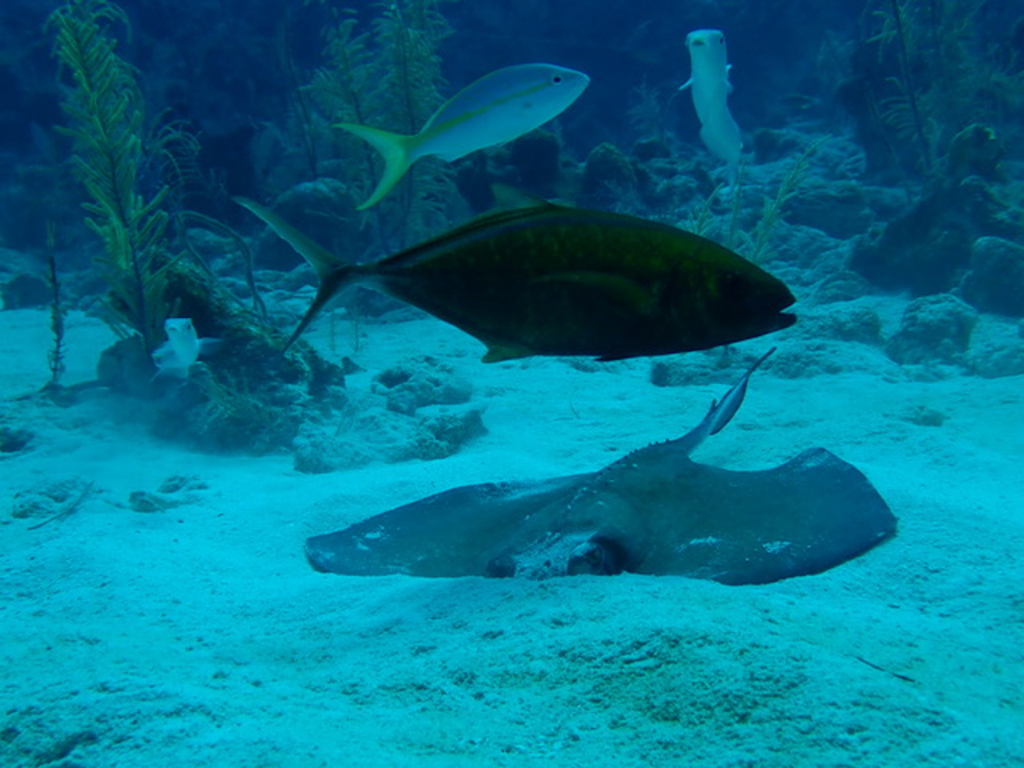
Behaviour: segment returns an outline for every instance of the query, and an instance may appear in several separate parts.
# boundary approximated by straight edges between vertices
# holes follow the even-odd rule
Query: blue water
[[[1012,766],[1024,761],[1022,627],[1018,556],[1024,537],[1024,401],[1024,22],[1011,0],[865,3],[637,2],[161,3],[17,3],[0,10],[0,249],[0,488],[0,764],[8,767],[421,765]],[[808,448],[824,448],[859,470],[899,521],[897,536],[821,573],[742,587],[660,572],[530,579],[317,574],[303,555],[304,541],[453,488],[483,483],[530,483],[596,471],[638,448],[685,435],[771,346],[732,425],[694,452],[695,461],[739,472],[777,467]],[[325,248],[332,267],[371,263],[445,232],[505,202],[493,185],[571,206],[618,213],[689,229],[755,263],[794,293],[796,325],[719,348],[601,363],[586,356],[532,356],[485,364],[482,341],[396,298],[360,286],[332,302],[286,354],[282,348],[316,293],[315,271],[235,199],[264,204]],[[379,155],[337,121],[413,135],[457,91],[499,68],[540,61],[585,72],[591,83],[558,117],[516,140],[450,161],[420,158],[378,205],[359,211],[384,169]],[[727,46],[728,82],[709,103],[683,83],[698,76],[685,40],[693,30],[720,30]],[[537,281],[613,288],[614,306],[646,311],[633,280],[581,271]],[[743,146],[738,164],[701,137],[699,108],[731,115]],[[190,318],[197,332],[175,349],[176,375],[159,374],[152,361],[168,318]],[[458,539],[458,552],[508,554],[507,535],[484,531]],[[409,540],[409,559],[440,546],[433,518]],[[556,553],[556,531],[543,530],[526,550]],[[520,548],[517,575],[561,573],[559,563],[525,566]],[[69,62],[96,42],[85,79]],[[682,493],[679,516],[698,515]]]

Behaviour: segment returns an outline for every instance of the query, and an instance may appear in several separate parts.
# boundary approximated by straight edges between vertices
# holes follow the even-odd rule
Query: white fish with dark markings
[[[187,318],[168,318],[163,325],[169,339],[153,353],[152,358],[158,369],[156,376],[170,376],[183,379],[187,378],[189,370],[200,356],[211,352],[223,342],[219,339],[199,338],[191,319]]]
[[[691,60],[691,77],[679,90],[690,89],[695,109],[702,127],[700,133],[701,139],[709,151],[729,164],[730,175],[734,177],[738,167],[742,146],[740,130],[729,110],[727,100],[732,91],[729,75],[731,67],[727,62],[726,39],[720,30],[703,29],[690,32],[685,39]]]

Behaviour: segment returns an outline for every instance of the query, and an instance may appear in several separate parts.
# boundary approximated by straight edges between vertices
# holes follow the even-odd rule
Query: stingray
[[[305,549],[310,564],[319,571],[358,576],[401,574],[426,577],[477,576],[543,578],[581,574],[613,575],[623,573],[684,576],[735,585],[767,583],[790,577],[820,573],[864,553],[895,533],[897,520],[878,492],[858,469],[823,448],[808,449],[777,467],[755,471],[735,471],[695,462],[689,455],[708,437],[725,427],[742,404],[751,374],[772,350],[753,364],[720,402],[715,401],[701,423],[682,437],[639,449],[598,471],[543,480],[484,483],[455,488],[378,514],[343,530],[308,538]]]

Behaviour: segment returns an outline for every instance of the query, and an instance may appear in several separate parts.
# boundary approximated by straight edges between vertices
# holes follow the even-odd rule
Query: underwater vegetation
[[[883,227],[876,228],[856,250],[850,266],[885,289],[906,289],[916,296],[956,290],[975,265],[971,253],[978,238],[994,237],[1014,241],[1024,235],[1024,211],[1002,167],[1009,143],[1021,141],[1020,117],[1024,111],[1024,55],[1011,36],[985,36],[978,20],[983,4],[972,0],[918,3],[893,0],[865,4],[866,35],[852,55],[852,77],[842,85],[837,96],[855,118],[857,137],[866,150],[869,170],[904,186],[910,207]]]
[[[157,432],[211,449],[265,451],[289,444],[299,430],[305,401],[315,394],[330,402],[329,389],[343,383],[342,372],[308,349],[294,355],[271,354],[275,341],[273,332],[215,279],[206,263],[190,247],[174,246],[171,235],[173,185],[162,180],[158,158],[169,158],[164,170],[177,171],[171,146],[192,141],[175,125],[155,128],[147,124],[142,97],[133,68],[116,54],[117,42],[109,30],[114,24],[128,28],[125,13],[105,0],[73,0],[54,11],[48,23],[55,36],[54,53],[69,81],[63,104],[70,125],[65,129],[73,140],[72,164],[88,198],[83,204],[90,228],[100,237],[103,247],[94,262],[107,288],[103,316],[122,339],[100,356],[96,383],[131,395],[158,399],[151,415]],[[194,339],[196,328],[222,341],[224,348],[215,365],[195,371],[195,354],[185,362],[169,360],[177,339],[176,330],[187,325]],[[58,306],[54,315],[53,385],[58,377],[62,327]],[[177,371],[174,383],[155,375],[158,368]],[[172,340],[163,345],[165,327]],[[55,267],[51,281],[58,284]]]
[[[67,130],[74,140],[73,169],[91,199],[85,205],[88,226],[101,237],[104,248],[96,263],[110,289],[107,319],[123,336],[129,330],[137,333],[146,352],[153,352],[159,344],[160,332],[169,311],[165,297],[166,269],[172,259],[167,238],[169,213],[162,207],[169,190],[162,184],[146,195],[140,179],[147,157],[143,101],[132,70],[115,52],[116,42],[101,26],[104,22],[128,24],[121,9],[100,0],[76,0],[55,10],[49,21],[55,33],[54,54],[74,86],[67,91],[63,107],[70,121]]]
[[[167,25],[168,9],[145,4],[119,7],[103,0],[69,0],[52,12],[43,41],[59,63],[63,132],[53,136],[40,116],[35,161],[70,156],[87,215],[60,199],[52,266],[44,247],[26,248],[23,233],[0,222],[0,236],[39,262],[33,279],[20,275],[3,284],[5,305],[53,307],[52,379],[61,380],[63,310],[88,308],[102,294],[102,314],[123,340],[101,356],[98,378],[113,389],[156,401],[158,431],[213,445],[282,446],[305,429],[301,421],[355,408],[340,387],[341,375],[302,343],[288,349],[277,329],[293,327],[314,277],[290,248],[231,202],[232,196],[250,197],[331,254],[332,290],[350,277],[370,288],[388,283],[387,295],[357,287],[346,298],[347,315],[329,318],[358,353],[361,325],[411,303],[450,318],[485,341],[498,359],[544,350],[544,354],[575,353],[583,347],[505,334],[462,311],[435,283],[416,294],[397,288],[399,267],[450,242],[460,223],[493,206],[492,185],[504,183],[563,204],[677,225],[737,253],[780,279],[803,302],[857,298],[878,289],[906,291],[916,298],[949,291],[972,310],[1021,315],[1018,243],[1024,233],[1018,182],[1022,70],[1018,29],[992,27],[993,2],[870,0],[854,8],[732,2],[669,7],[646,1],[631,9],[540,2],[508,8],[434,0],[401,0],[393,4],[305,2],[253,7],[228,36],[218,25],[224,10],[182,0],[179,25]],[[417,160],[404,174],[387,174],[380,153],[349,129],[414,136],[479,83],[524,61],[565,63],[593,79],[582,98],[541,128],[495,146],[468,143]],[[688,76],[687,32],[727,34],[730,59],[711,62],[728,81],[712,95],[727,110],[727,152],[716,155],[700,141],[701,111],[679,86]],[[535,283],[536,293],[590,305],[598,316],[621,319],[658,293],[637,281],[579,270]],[[199,338],[223,339],[217,351],[199,358],[180,382],[157,376],[151,355],[164,343],[167,320],[190,320]],[[671,344],[587,350],[603,358],[694,346],[678,337]],[[235,429],[249,418],[265,437],[231,438]],[[735,160],[737,134],[744,144],[734,184],[723,164]],[[313,390],[329,404],[310,415]],[[90,246],[96,256],[92,272],[81,271]],[[760,27],[783,36],[762,45]],[[387,176],[394,186],[383,196],[373,194]],[[21,270],[11,257],[3,277]]]
[[[331,9],[333,22],[324,29],[323,63],[308,82],[295,88],[296,127],[316,175],[325,172],[343,182],[353,199],[367,200],[384,171],[374,150],[353,135],[334,126],[341,124],[367,125],[400,134],[415,135],[443,102],[442,90],[447,86],[441,71],[440,44],[454,32],[441,13],[442,0],[413,0],[375,7],[368,31],[362,31],[356,9],[345,7]],[[426,158],[409,169],[394,195],[375,208],[371,217],[378,247],[389,251],[444,229],[457,196],[452,169],[442,162]],[[338,208],[351,207],[345,199]],[[287,134],[278,139],[287,146]],[[352,258],[362,257],[356,248]]]
[[[852,77],[840,88],[839,97],[857,120],[858,136],[867,151],[872,169],[887,167],[908,177],[922,176],[928,179],[945,173],[957,135],[973,124],[989,125],[995,132],[1006,133],[1024,106],[1024,53],[1008,38],[994,41],[985,37],[979,23],[980,0],[945,0],[925,3],[902,0],[869,0],[864,6],[864,38],[852,55]]]

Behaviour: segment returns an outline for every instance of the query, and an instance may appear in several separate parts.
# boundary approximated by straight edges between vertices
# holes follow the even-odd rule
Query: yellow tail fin
[[[383,174],[375,189],[367,200],[357,207],[357,210],[364,210],[374,205],[387,195],[412,164],[410,157],[416,136],[408,136],[389,132],[363,125],[347,123],[339,123],[334,126],[343,129],[368,142],[382,155],[385,165]]]

